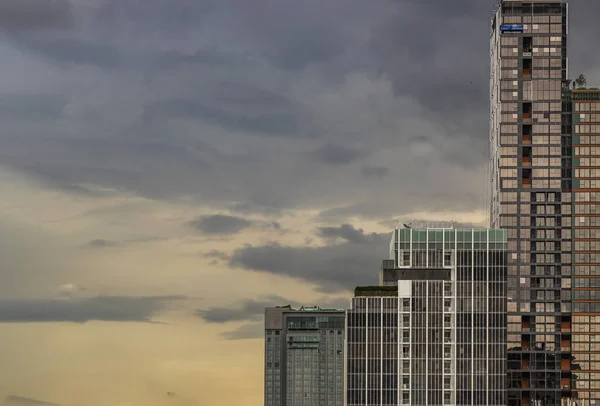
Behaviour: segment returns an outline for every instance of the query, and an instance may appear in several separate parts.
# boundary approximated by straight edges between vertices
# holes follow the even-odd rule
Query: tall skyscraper
[[[264,406],[343,406],[344,392],[343,384],[344,366],[345,311],[312,307],[292,308],[290,305],[265,309],[265,370]]]
[[[571,138],[567,127],[568,115],[562,113],[562,93],[567,77],[567,4],[560,0],[501,0],[492,22],[491,36],[490,131],[491,153],[491,227],[502,227],[508,234],[508,405],[541,406],[559,405],[572,399],[571,333],[572,311],[571,295],[572,181]]]
[[[446,405],[506,405],[506,230],[436,228],[414,229],[395,229],[390,247],[392,260],[384,260],[380,276],[380,286],[356,287],[351,309],[347,311],[347,406]]]
[[[570,327],[572,334],[572,382],[573,397],[577,399],[579,405],[600,405],[600,340],[596,339],[600,332],[600,89],[580,89],[564,92],[564,111],[567,119],[566,132],[572,131],[573,157],[573,179],[572,183],[573,199],[573,271],[571,284],[572,292],[572,324],[564,326],[563,331]]]

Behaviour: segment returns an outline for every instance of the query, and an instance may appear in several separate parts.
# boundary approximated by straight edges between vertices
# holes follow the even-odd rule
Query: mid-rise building
[[[408,405],[417,406],[448,405],[506,405],[506,230],[437,228],[418,229],[404,228],[394,230],[390,248],[392,259],[384,261],[380,275],[380,286],[357,287],[351,308],[347,313],[347,406],[379,405],[384,406]]]
[[[289,306],[265,308],[265,325],[264,406],[343,406],[344,392],[344,358],[345,312],[341,310],[312,307],[293,308]]]
[[[490,207],[491,227],[506,229],[508,239],[508,406],[551,406],[570,402],[573,398],[572,386],[571,341],[572,303],[571,298],[572,248],[572,141],[568,123],[570,119],[569,114],[563,114],[562,93],[568,83],[567,20],[568,8],[566,2],[559,0],[501,0],[492,21],[490,44],[491,69],[490,86],[491,203]]]

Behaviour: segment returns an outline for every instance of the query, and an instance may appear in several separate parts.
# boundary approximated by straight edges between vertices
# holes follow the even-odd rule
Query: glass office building
[[[347,311],[347,406],[372,405],[388,406],[395,405],[506,405],[506,230],[435,228],[419,229],[405,228],[394,231],[390,249],[392,259],[384,261],[380,276],[380,286],[356,287],[351,309]]]
[[[345,312],[341,310],[312,307],[293,308],[289,306],[265,308],[265,353],[264,370],[265,374],[264,406],[343,406],[344,390],[344,350]]]

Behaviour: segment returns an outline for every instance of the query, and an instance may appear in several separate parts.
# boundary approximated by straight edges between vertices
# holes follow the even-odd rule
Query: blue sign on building
[[[523,32],[524,28],[525,27],[521,24],[504,24],[500,26],[500,31],[503,32],[509,31],[516,32]]]

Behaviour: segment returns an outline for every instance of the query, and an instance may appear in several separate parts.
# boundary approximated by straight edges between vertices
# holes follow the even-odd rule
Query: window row
[[[600,145],[600,136],[589,136],[585,135],[579,137],[579,144],[596,144]]]
[[[575,265],[577,266],[573,266],[574,270],[573,274],[576,276],[595,276],[600,275],[600,265]]]
[[[573,278],[573,287],[576,288],[600,288],[600,274],[598,278]],[[598,326],[599,332],[600,330],[600,324],[596,324],[594,325]]]
[[[574,177],[577,178],[600,178],[600,170],[599,168],[587,169],[583,169],[575,168],[574,171]]]
[[[583,216],[579,216],[575,218],[574,226],[600,226],[600,217],[590,216],[591,217]]]
[[[520,207],[520,214],[551,214],[549,215],[557,214],[561,214],[561,204],[547,204],[549,205],[541,204],[522,204],[518,205],[515,203],[506,203],[502,202],[500,212],[502,214],[517,214],[518,207]],[[562,214],[570,214],[571,204],[562,205]]]
[[[600,156],[600,146],[575,146],[574,149],[574,156]]]
[[[585,112],[592,111],[592,112],[599,111],[600,113],[600,103],[596,102],[576,102],[574,108],[574,112]]]
[[[573,183],[573,188],[588,189],[595,189],[600,188],[600,179],[583,179],[579,180],[575,180]]]
[[[592,166],[592,167],[596,166],[600,166],[600,157],[585,157],[579,159],[579,164],[578,166],[586,167],[587,166]]]
[[[523,91],[523,100],[532,101],[553,101],[561,99],[561,92],[559,89],[553,90],[533,90],[531,86],[525,85]],[[517,91],[502,91],[500,96],[501,102],[510,101],[516,101],[519,99],[519,95]],[[533,81],[534,83],[539,81]]]
[[[531,183],[531,187],[536,188],[546,188],[559,189],[561,186],[561,178],[555,179],[533,179]],[[514,189],[519,187],[517,179],[502,179],[502,188],[507,189]]]
[[[546,203],[544,202],[552,203],[559,202],[570,203],[571,201],[571,192],[561,193],[551,192],[547,193],[543,192],[533,192],[533,202],[540,203]],[[500,193],[500,197],[499,201],[502,203],[517,203],[519,196],[522,203],[529,203],[531,199],[532,192],[509,192],[505,191]],[[564,210],[571,205],[562,205],[563,210]]]
[[[574,127],[574,133],[577,134],[581,133],[585,134],[589,134],[600,133],[600,124],[575,124]]]
[[[586,253],[584,254],[575,252],[573,255],[574,257],[574,263],[581,264],[600,264],[600,252],[599,254],[593,253]]]
[[[600,238],[600,229],[592,228],[591,229],[587,228],[575,228],[574,231],[574,237],[577,238]]]
[[[596,201],[600,202],[600,192],[576,192],[574,193],[575,197],[574,201],[577,202],[596,202]]]
[[[575,241],[574,243],[574,247],[576,251],[593,251],[597,250],[600,251],[600,241]]]
[[[600,122],[600,114],[590,114],[583,113],[579,114],[579,122]]]
[[[567,312],[571,311],[571,303],[535,303],[533,307],[531,302],[521,302],[518,307],[518,312],[531,312],[533,308],[538,313],[542,313]],[[517,312],[517,302],[507,302],[507,312]],[[550,344],[550,341],[545,344]]]
[[[562,15],[550,15],[552,16],[544,15],[539,15],[525,14],[527,15],[505,16],[503,18],[503,23],[506,24],[534,23],[562,23]]]

